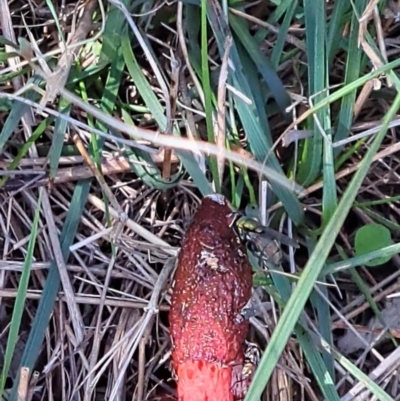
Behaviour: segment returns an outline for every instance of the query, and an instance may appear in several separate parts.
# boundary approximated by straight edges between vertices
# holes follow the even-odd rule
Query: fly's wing
[[[273,239],[277,240],[281,244],[295,248],[299,248],[299,244],[296,241],[285,235],[268,227],[262,226],[262,234],[260,235],[265,235]]]
[[[261,234],[253,232],[248,232],[247,235],[251,242],[255,247],[257,252],[261,258],[265,258],[269,260],[275,265],[280,265],[282,258],[282,252],[279,244],[277,240],[273,239],[268,235],[264,233]]]

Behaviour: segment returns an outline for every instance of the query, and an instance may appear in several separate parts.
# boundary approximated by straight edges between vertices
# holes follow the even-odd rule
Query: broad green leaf
[[[388,246],[391,244],[391,231],[384,226],[380,224],[371,223],[363,226],[357,230],[355,237],[355,254],[358,256],[371,252],[375,251]],[[366,263],[367,266],[372,267],[377,266],[383,264],[387,262],[392,258],[389,257],[381,257]]]

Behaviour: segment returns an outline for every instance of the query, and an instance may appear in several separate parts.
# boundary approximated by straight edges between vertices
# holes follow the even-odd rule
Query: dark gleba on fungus
[[[178,379],[177,386],[179,401],[234,401],[243,399],[249,384],[249,379],[243,372],[245,353],[245,341],[250,324],[239,314],[251,297],[252,279],[251,267],[241,243],[231,225],[232,219],[232,211],[227,200],[222,195],[212,195],[204,198],[184,238],[173,283],[173,290],[169,320],[173,347],[172,352],[172,364]]]

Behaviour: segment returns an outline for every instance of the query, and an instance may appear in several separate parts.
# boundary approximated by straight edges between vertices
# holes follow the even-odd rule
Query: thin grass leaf
[[[279,21],[280,21],[283,16],[288,10],[292,4],[294,0],[282,0],[278,6],[271,15],[268,19],[269,24],[275,24]]]
[[[320,389],[322,392],[325,400],[334,401],[339,401],[340,399],[339,395],[335,387],[334,377],[331,372],[327,369],[326,362],[321,356],[312,338],[307,331],[305,331],[300,327],[295,327],[295,333],[306,358]]]
[[[55,122],[54,131],[51,147],[49,151],[49,174],[50,178],[54,178],[57,174],[59,163],[60,158],[64,144],[64,140],[67,128],[67,122],[65,119],[57,118]],[[61,114],[70,115],[71,107],[70,103],[62,99],[61,98],[59,107],[59,111]]]
[[[368,253],[358,256],[351,258],[346,259],[342,261],[330,264],[324,267],[322,274],[332,274],[348,270],[351,268],[360,266],[364,265],[370,261],[378,258],[382,258],[386,257],[393,256],[400,253],[400,242],[386,247],[379,250]]]
[[[54,305],[60,286],[60,277],[56,263],[52,262],[50,267],[32,326],[20,363],[20,367],[27,367],[32,371],[40,353],[50,317],[53,311]],[[67,261],[70,253],[69,249],[73,242],[82,214],[89,193],[91,180],[83,180],[76,184],[74,192],[62,231],[60,237],[62,252],[65,261]],[[9,401],[17,401],[17,391],[19,379],[19,372],[15,379],[14,379]]]
[[[202,80],[202,86],[204,94],[204,98],[206,119],[207,136],[210,143],[216,143],[214,132],[213,120],[212,115],[213,115],[212,100],[213,96],[211,88],[210,77],[208,62],[208,42],[207,31],[208,27],[207,20],[207,0],[201,0],[201,62],[202,72],[201,76]],[[217,162],[216,158],[212,156],[208,158],[211,172],[214,181],[216,192],[220,192],[220,184],[219,180]]]
[[[332,351],[335,358],[342,366],[347,372],[349,372],[352,376],[366,387],[374,397],[374,399],[381,401],[396,401],[385,392],[381,386],[359,369],[346,358],[335,351],[333,349]],[[345,399],[347,400],[354,399],[352,394],[350,399],[348,396],[346,398],[342,397],[342,400]]]
[[[324,184],[323,189],[322,208],[323,226],[329,221],[337,207],[337,200],[336,181],[335,172],[334,155],[332,145],[331,122],[331,117],[330,110],[327,106],[321,113],[323,119],[322,124],[322,128],[325,132],[323,139],[323,176]],[[326,70],[324,79],[326,80],[325,87],[329,88],[329,71]],[[325,328],[327,332],[331,333],[330,328]],[[328,354],[327,357],[331,357]]]
[[[25,309],[25,302],[30,276],[30,272],[38,231],[38,226],[40,214],[42,193],[44,191],[40,191],[39,197],[36,208],[32,225],[27,251],[25,257],[23,268],[18,287],[18,290],[13,309],[10,328],[8,336],[2,371],[0,381],[0,397],[2,397],[4,390],[14,352],[18,339],[18,335],[23,313]]]
[[[109,4],[109,9],[107,15],[107,21],[103,35],[102,41],[103,43],[99,60],[99,64],[104,66],[112,62],[118,56],[119,46],[121,42],[121,32],[124,32],[127,25],[126,19],[124,15],[118,8],[111,4]],[[129,9],[130,7],[130,0],[121,0],[121,3]]]
[[[304,12],[306,35],[306,41],[308,72],[309,97],[313,96],[313,103],[318,102],[328,94],[325,91],[327,81],[325,74],[327,70],[325,41],[326,31],[326,27],[325,0],[304,0]],[[307,127],[313,131],[313,136],[305,140],[302,156],[302,160],[299,167],[297,179],[304,186],[311,185],[320,173],[323,138],[317,124],[313,118],[309,118]],[[324,124],[327,118],[328,109],[321,109],[315,116],[319,121],[323,129],[325,129]]]
[[[21,119],[29,109],[29,106],[24,103],[18,102],[13,102],[13,107],[6,120],[0,133],[0,152],[2,151],[5,145],[19,124]],[[36,101],[40,96],[37,92],[32,89],[27,92],[24,97],[30,100]],[[28,79],[27,85],[31,84],[38,85],[43,82],[42,78],[35,76]]]
[[[328,139],[324,138],[323,145],[323,181],[324,179],[322,204],[323,212],[323,224],[325,225],[329,221],[337,207],[337,198],[336,183],[334,159],[332,146],[331,139],[332,138],[330,134],[328,134]]]
[[[387,74],[394,79],[395,83],[399,83],[400,82],[393,70],[400,66],[400,59],[396,59],[388,63],[383,64],[382,67],[373,70],[369,73],[361,77],[355,81],[332,93],[327,97],[322,99],[318,102],[313,105],[308,111],[303,114],[301,121],[332,103],[339,100],[344,96],[352,92],[356,88],[360,87],[370,80],[374,78],[378,77],[383,74]]]
[[[327,63],[329,68],[331,68],[334,58],[338,51],[340,47],[341,42],[344,28],[351,14],[347,13],[351,8],[351,3],[347,0],[336,0],[333,4],[333,9],[332,11],[328,29],[327,45],[328,59]],[[352,53],[348,53],[349,55]]]
[[[188,39],[188,49],[190,61],[192,64],[192,66],[198,76],[201,76],[201,49],[198,43],[198,38],[200,34],[200,11],[199,7],[191,5],[187,5],[184,9],[184,23],[185,29],[187,33]]]
[[[54,119],[54,117],[50,116],[43,120],[33,132],[29,138],[22,146],[19,150],[17,154],[9,165],[7,170],[13,170],[18,167],[19,163],[22,159],[28,152],[31,147],[47,128],[49,126],[50,126]],[[0,187],[4,185],[7,181],[9,177],[5,176],[0,179]]]
[[[342,226],[351,208],[369,168],[374,156],[378,150],[386,134],[390,122],[400,106],[400,94],[398,94],[388,112],[384,117],[382,127],[364,157],[357,171],[346,189],[340,202],[334,214],[327,225],[307,263],[299,280],[279,320],[257,370],[247,395],[244,401],[254,401],[258,400],[274,369],[309,296],[316,281],[320,274],[331,249]],[[369,388],[375,395],[380,396],[384,395],[384,399],[391,399],[377,386],[369,380],[368,382]],[[365,375],[361,375],[357,372],[358,377],[362,376],[365,380]]]
[[[363,53],[362,49],[358,46],[359,22],[356,13],[353,13],[351,23],[351,24],[347,54],[345,78],[344,81],[345,85],[355,81],[360,76],[361,60]],[[334,136],[334,140],[338,141],[348,137],[353,119],[354,104],[356,99],[357,91],[355,90],[343,98],[342,98],[339,115],[337,126],[337,130]],[[361,15],[367,4],[367,0],[364,0],[357,2],[357,9],[359,14]],[[342,148],[335,148],[334,153],[336,157],[341,152]]]
[[[65,45],[65,39],[63,30],[61,26],[58,18],[58,14],[51,0],[45,0],[45,1],[50,12],[53,18],[53,20],[57,28],[58,34],[60,35],[62,43]]]
[[[272,51],[270,59],[271,67],[276,70],[278,67],[281,60],[282,55],[284,47],[286,43],[286,37],[288,33],[293,18],[298,4],[298,0],[294,0],[290,2],[290,3],[287,9],[286,8],[284,19],[280,27],[279,32]]]
[[[258,44],[250,34],[248,30],[247,25],[242,19],[231,13],[229,15],[229,23],[241,43],[242,43],[243,47],[254,63],[270,89],[270,92],[276,101],[282,115],[290,120],[290,115],[286,112],[286,108],[291,104],[291,100],[286,90],[274,69],[270,65],[266,57],[262,53]]]
[[[400,234],[400,224],[397,223],[391,220],[384,217],[380,214],[371,210],[368,208],[362,208],[365,214],[375,221],[376,222],[381,224],[389,229],[394,232]],[[388,200],[388,204],[392,202],[393,201]]]
[[[333,358],[328,359],[328,366],[325,357],[322,359],[319,348],[312,346],[313,341],[307,329],[308,326],[304,317],[300,315],[299,322],[294,328],[295,334],[300,346],[306,357],[315,378],[326,400],[338,400],[339,398],[338,394],[333,384],[334,382],[331,369],[326,368],[333,364]],[[276,298],[273,294],[274,299],[281,307],[285,308],[292,292],[290,280],[282,274],[275,273],[271,273],[271,277],[279,294],[279,298]],[[279,269],[283,274],[283,271],[280,267]],[[329,319],[329,312],[327,316]]]
[[[320,292],[324,295],[324,297],[316,291],[314,290],[310,296],[310,300],[316,312],[317,318],[317,323],[318,329],[324,340],[329,344],[330,348],[334,346],[333,337],[332,321],[331,318],[330,307],[326,301],[326,299],[329,299],[329,294],[327,286],[317,284]],[[334,360],[331,353],[326,350],[323,350],[322,355],[326,371],[329,372],[329,379],[335,381],[335,375]],[[323,278],[319,277],[319,281],[326,281],[325,277]]]

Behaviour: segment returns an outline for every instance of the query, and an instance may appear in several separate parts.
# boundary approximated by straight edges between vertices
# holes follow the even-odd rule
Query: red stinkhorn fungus
[[[220,195],[213,195],[204,198],[185,236],[180,253],[173,284],[173,291],[169,318],[172,341],[172,365],[177,376],[178,401],[233,401],[243,399],[249,383],[248,378],[242,375],[245,347],[245,340],[248,332],[249,324],[240,313],[251,297],[252,277],[251,268],[240,240],[231,226],[232,218],[232,211],[226,199]]]

